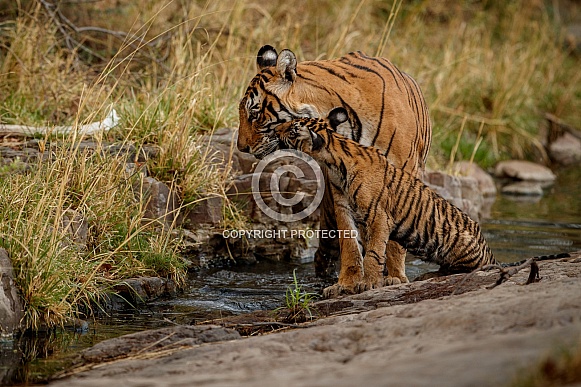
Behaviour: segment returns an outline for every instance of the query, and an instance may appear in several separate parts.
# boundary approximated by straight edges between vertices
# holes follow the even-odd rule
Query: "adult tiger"
[[[333,107],[342,106],[348,113],[350,123],[336,129],[339,133],[364,145],[374,146],[384,151],[391,162],[418,177],[423,171],[431,142],[431,122],[423,95],[417,83],[408,75],[402,72],[387,59],[368,56],[361,52],[350,53],[337,59],[312,61],[297,63],[296,57],[292,51],[285,49],[278,54],[272,46],[266,45],[259,50],[257,57],[258,74],[252,79],[239,105],[240,126],[237,145],[240,151],[251,153],[260,159],[278,149],[279,143],[274,130],[277,125],[299,117],[317,118],[326,116]],[[321,229],[351,230],[349,209],[336,204],[341,194],[325,180],[326,189],[321,208]],[[341,258],[359,249],[354,239],[321,239],[319,248],[315,256],[315,269],[318,276],[330,275],[331,262],[338,257],[340,248]],[[405,249],[394,243],[390,243],[387,248],[390,259],[386,268],[388,273],[388,283],[408,282],[405,272]]]

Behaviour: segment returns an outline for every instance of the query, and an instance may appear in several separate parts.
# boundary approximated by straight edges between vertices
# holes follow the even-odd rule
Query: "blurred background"
[[[581,126],[581,74],[579,63],[579,36],[575,37],[581,22],[581,2],[568,0],[479,1],[315,0],[287,1],[85,0],[0,0],[0,122],[23,124],[64,124],[89,116],[108,104],[115,103],[123,122],[119,129],[123,138],[132,127],[132,141],[156,142],[167,126],[179,125],[193,132],[227,126],[237,126],[237,103],[255,71],[255,54],[264,43],[293,50],[301,61],[334,58],[355,50],[385,57],[418,80],[427,98],[434,125],[434,139],[430,165],[436,167],[449,159],[452,146],[460,139],[456,159],[475,157],[481,166],[488,167],[499,159],[511,157],[543,157],[538,134],[544,124],[544,113],[551,113],[575,127]]]

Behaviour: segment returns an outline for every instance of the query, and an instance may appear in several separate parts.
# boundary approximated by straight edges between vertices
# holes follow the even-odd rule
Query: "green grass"
[[[170,234],[142,224],[143,211],[142,204],[136,200],[133,191],[134,178],[124,172],[124,162],[116,158],[103,159],[98,153],[85,153],[65,148],[54,150],[52,162],[38,163],[29,172],[9,174],[0,177],[0,216],[3,220],[0,224],[0,245],[8,250],[15,268],[17,284],[21,290],[25,304],[24,326],[34,328],[61,324],[65,318],[78,314],[81,309],[94,307],[104,292],[117,282],[125,278],[138,275],[165,275],[181,282],[185,273],[185,266],[177,252],[178,243]],[[86,239],[80,243],[64,225],[76,215],[85,220],[88,224]],[[111,268],[106,272],[100,269],[106,264]]]
[[[296,275],[296,268],[293,271],[293,280],[292,284],[288,286],[285,295],[285,306],[276,310],[280,312],[284,308],[288,309],[288,314],[285,318],[286,321],[295,322],[301,322],[313,319],[312,309],[312,304],[317,297],[316,293],[305,292],[302,287],[298,282]]]
[[[300,60],[332,58],[354,50],[385,56],[419,81],[429,106],[434,127],[434,139],[428,166],[435,169],[446,166],[451,160],[472,159],[486,167],[508,157],[543,158],[540,137],[545,112],[553,113],[575,127],[581,127],[581,75],[578,57],[570,54],[562,43],[563,23],[581,15],[581,7],[571,3],[565,11],[554,9],[555,2],[446,2],[370,0],[321,1],[317,0],[258,2],[243,0],[234,2],[197,0],[188,2],[160,0],[125,2],[110,0],[76,3],[59,2],[60,15],[55,16],[35,0],[15,2],[0,1],[0,123],[38,125],[78,125],[103,119],[113,105],[122,119],[118,126],[95,141],[157,147],[159,156],[146,162],[149,174],[173,187],[188,206],[208,194],[224,198],[224,227],[236,227],[246,220],[225,194],[231,170],[212,163],[201,137],[220,127],[238,125],[238,102],[249,80],[255,75],[255,54],[264,43],[293,50]],[[179,255],[179,242],[171,228],[160,233],[153,224],[142,224],[143,204],[135,200],[133,189],[136,176],[126,176],[122,159],[78,152],[76,136],[52,136],[44,140],[61,143],[51,161],[19,174],[16,164],[0,168],[0,216],[0,244],[10,251],[27,306],[26,326],[53,325],[80,310],[78,304],[92,305],[116,282],[133,275],[156,274],[182,279],[185,269]],[[70,210],[80,214],[88,221],[88,248],[80,250],[58,226]],[[100,28],[75,31],[71,26]]]

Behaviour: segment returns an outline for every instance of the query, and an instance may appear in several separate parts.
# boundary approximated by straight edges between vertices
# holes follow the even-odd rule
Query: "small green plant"
[[[302,287],[298,282],[296,274],[296,268],[293,271],[293,283],[287,287],[285,298],[285,308],[288,309],[289,313],[285,320],[293,322],[301,322],[313,319],[313,315],[311,310],[313,301],[318,296],[314,293],[303,291]],[[279,308],[278,311],[279,311],[284,308]]]

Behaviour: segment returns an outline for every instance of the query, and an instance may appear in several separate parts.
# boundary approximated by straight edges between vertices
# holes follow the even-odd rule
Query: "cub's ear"
[[[269,45],[265,45],[258,50],[257,59],[257,66],[259,70],[276,65],[278,55],[276,49]]]
[[[324,140],[321,136],[316,133],[312,131],[309,131],[312,139],[312,150],[315,151],[316,151],[322,148],[325,144]]]
[[[331,127],[335,130],[336,130],[339,125],[347,121],[349,117],[346,109],[342,107],[336,107],[329,112],[327,118]]]
[[[281,77],[287,81],[292,82],[295,80],[297,74],[296,71],[297,62],[295,54],[291,51],[287,49],[283,49],[278,57],[276,64],[276,68]]]

